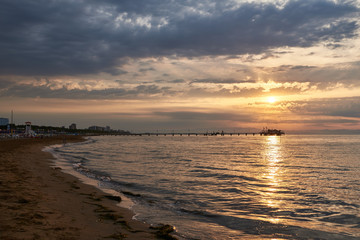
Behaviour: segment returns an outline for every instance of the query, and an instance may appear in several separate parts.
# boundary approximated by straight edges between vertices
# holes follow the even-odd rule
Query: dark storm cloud
[[[0,97],[18,97],[33,98],[37,97],[44,98],[56,98],[63,99],[63,98],[72,99],[135,99],[148,98],[158,96],[170,96],[176,92],[167,87],[160,87],[156,85],[139,85],[133,88],[128,89],[122,88],[110,88],[99,90],[73,89],[68,90],[66,87],[55,89],[51,89],[49,85],[36,86],[29,84],[17,84],[19,85],[14,85],[8,88],[6,91],[0,92]]]
[[[0,74],[37,75],[67,75],[106,72],[115,75],[120,73],[115,67],[125,63],[129,58],[156,57],[175,55],[189,57],[213,55],[254,54],[262,53],[272,48],[287,46],[308,47],[324,40],[336,43],[343,39],[354,37],[358,27],[353,17],[360,10],[346,1],[335,2],[326,0],[312,1],[290,1],[280,9],[271,3],[265,4],[245,3],[235,7],[231,1],[211,1],[207,0],[191,1],[131,0],[118,1],[110,0],[103,1],[39,0],[35,1],[25,0],[2,0],[0,11]]]
[[[170,83],[183,83],[187,82],[183,79],[177,79],[168,81]]]
[[[153,68],[152,67],[148,68],[141,68],[140,67],[139,72],[145,73],[151,71],[157,71]]]

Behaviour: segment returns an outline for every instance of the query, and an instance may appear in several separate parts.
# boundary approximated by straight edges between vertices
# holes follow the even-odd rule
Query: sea
[[[63,169],[75,175],[81,175],[85,182],[94,184],[100,189],[112,192],[124,198],[124,205],[132,210],[136,219],[154,225],[169,224],[175,227],[174,236],[180,239],[207,239],[211,240],[244,239],[360,239],[360,135],[294,135],[272,136],[247,135],[219,136],[188,135],[146,136],[99,136],[89,137],[85,142],[52,146],[48,150],[56,156],[55,164]]]

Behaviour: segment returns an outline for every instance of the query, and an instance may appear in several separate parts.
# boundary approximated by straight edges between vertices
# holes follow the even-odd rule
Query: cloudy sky
[[[30,120],[37,125],[67,126],[74,122],[81,128],[97,125],[134,131],[147,131],[192,130],[201,131],[225,129],[229,131],[259,129],[265,126],[280,128],[288,131],[353,129],[360,130],[360,0],[193,0],[2,0],[0,11],[0,117],[9,117],[12,109],[16,125]]]

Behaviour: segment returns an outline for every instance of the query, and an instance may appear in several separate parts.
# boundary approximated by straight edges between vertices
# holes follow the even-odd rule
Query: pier
[[[158,131],[154,133],[155,132],[136,133],[132,133],[126,134],[127,136],[131,135],[132,136],[234,136],[232,135],[237,136],[243,135],[247,136],[249,135],[256,136],[254,135],[267,136],[280,136],[285,134],[285,132],[281,130],[275,129],[273,129],[263,128],[263,130],[259,132],[232,132],[216,131],[203,133],[195,132],[190,132],[190,131],[186,133],[182,132],[177,132],[176,134],[173,130],[173,132],[165,132],[159,133]]]
[[[174,132],[176,131],[168,132],[163,132],[159,133],[159,131],[153,132],[135,133],[127,132],[120,134],[109,134],[107,135],[112,135],[133,136],[242,136],[240,135],[249,136],[247,135],[253,136],[257,135],[264,136],[280,136],[285,135],[285,132],[281,130],[275,129],[273,129],[263,128],[263,130],[259,132],[232,132],[216,131],[210,132],[208,131],[204,133],[194,132]]]
[[[257,132],[259,133],[252,132],[248,133],[241,132],[236,133],[224,132],[198,133],[191,132],[187,133],[159,133],[150,132],[146,133],[132,133],[124,135],[126,136],[242,136],[252,136],[259,135],[261,136],[266,134],[261,133]]]

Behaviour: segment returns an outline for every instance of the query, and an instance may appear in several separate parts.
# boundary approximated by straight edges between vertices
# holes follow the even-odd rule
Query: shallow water
[[[311,238],[324,239],[360,239],[360,136],[329,136],[287,135],[282,137],[270,136],[148,136],[108,136],[94,137],[84,143],[53,147],[62,164],[72,165],[78,171],[89,177],[98,179],[100,187],[113,189],[126,195],[136,204],[132,207],[137,219],[153,224],[166,223],[176,226],[178,237],[186,239],[305,239]]]

